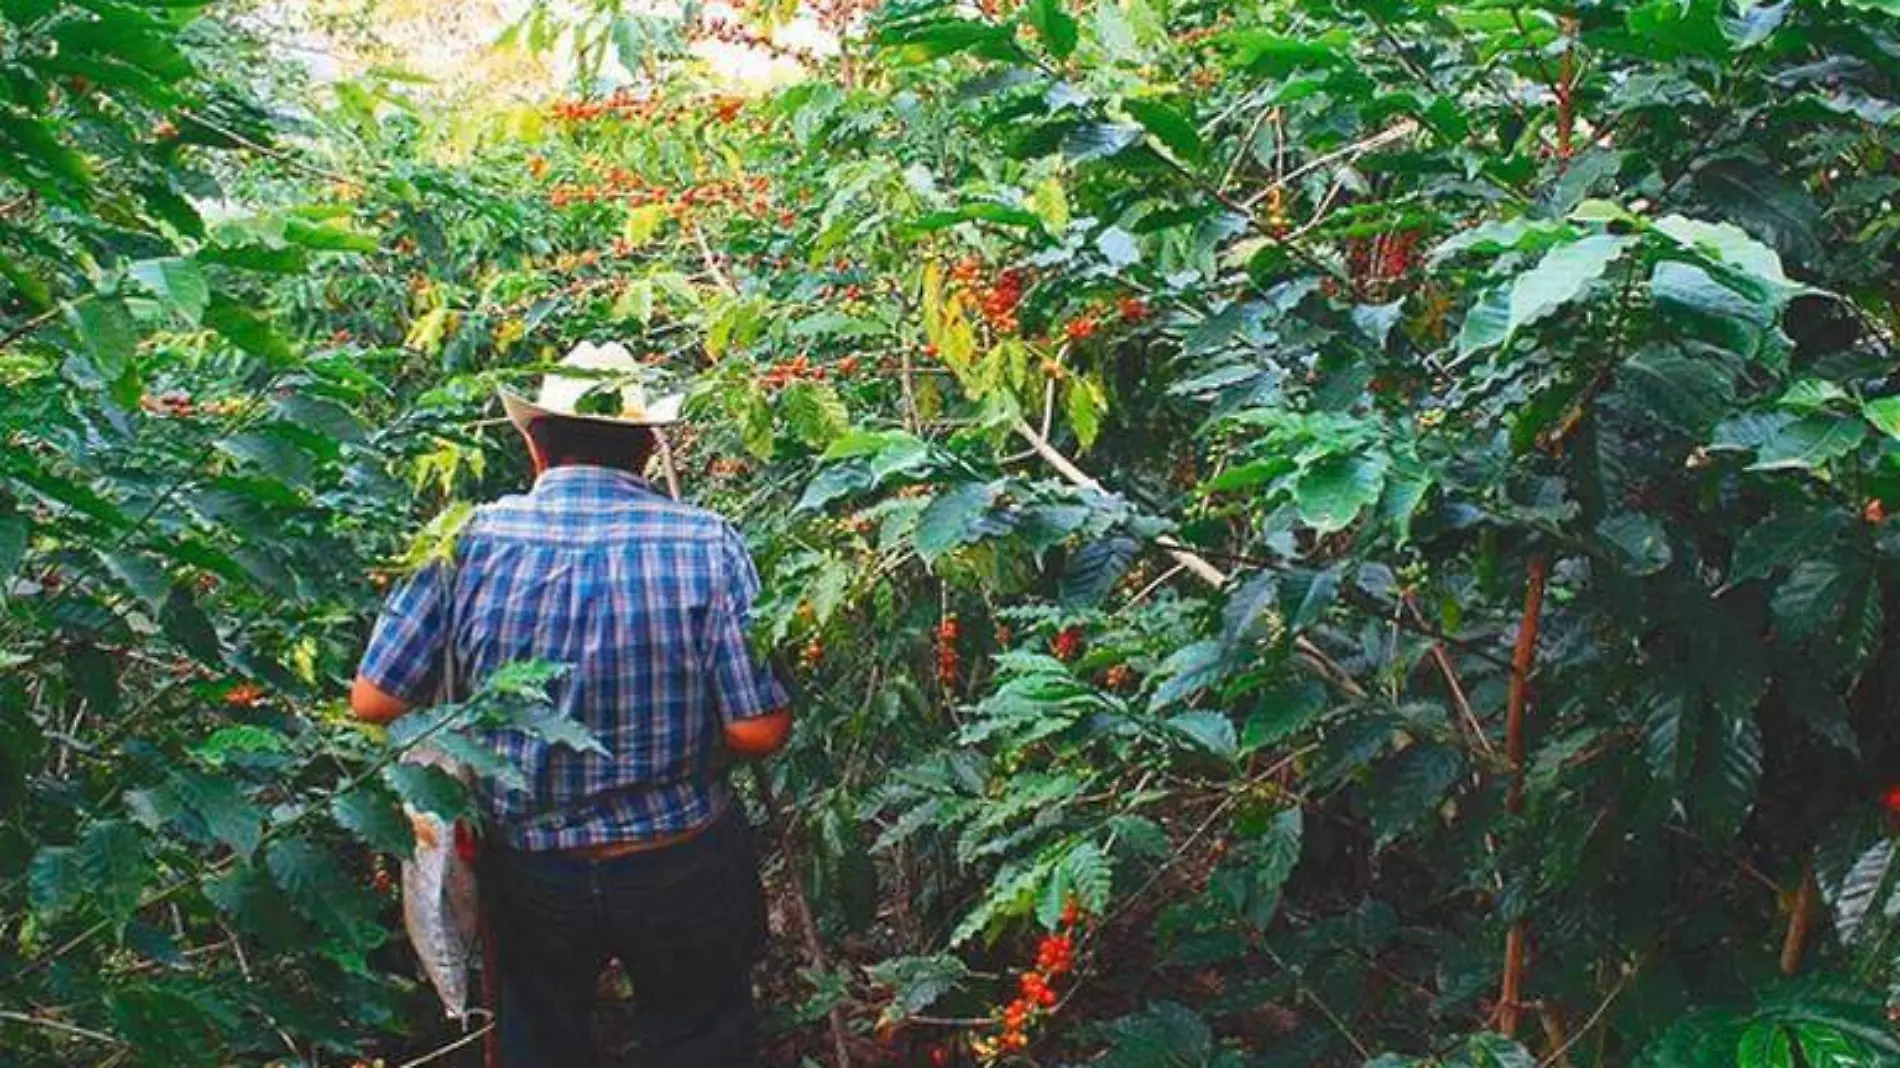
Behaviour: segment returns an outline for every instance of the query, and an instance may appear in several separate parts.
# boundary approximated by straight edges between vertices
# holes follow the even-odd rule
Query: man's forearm
[[[351,690],[351,705],[353,713],[358,719],[372,724],[383,725],[389,723],[410,711],[413,706],[401,698],[387,692],[359,673],[355,678]]]

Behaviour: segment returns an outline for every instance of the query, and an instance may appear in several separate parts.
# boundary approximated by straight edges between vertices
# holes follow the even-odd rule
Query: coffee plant
[[[411,845],[402,803],[452,816],[470,808],[456,781],[400,758],[426,741],[506,778],[469,732],[504,723],[580,748],[598,743],[538,701],[554,664],[508,668],[472,700],[378,731],[350,723],[342,693],[388,582],[446,549],[473,504],[525,483],[525,459],[491,403],[497,384],[526,385],[576,341],[622,340],[692,398],[660,479],[740,523],[766,576],[757,637],[797,693],[797,736],[749,793],[784,929],[761,980],[775,1022],[768,1063],[1443,1068],[1900,1064],[1900,630],[1900,364],[1900,9],[1892,1],[908,0],[637,9],[614,0],[532,5],[494,46],[561,57],[575,78],[529,103],[444,99],[390,67],[319,85],[233,9],[112,0],[4,0],[0,46],[0,1064],[295,1065],[460,1056],[403,942],[387,872]],[[707,76],[695,50],[710,41],[800,59],[803,81],[746,95]],[[781,44],[800,17],[826,30],[826,46]]]

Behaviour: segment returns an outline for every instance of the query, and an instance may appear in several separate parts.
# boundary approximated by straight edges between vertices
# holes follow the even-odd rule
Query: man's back
[[[597,466],[565,466],[544,472],[531,491],[480,508],[458,540],[454,584],[454,644],[460,677],[475,684],[506,663],[541,661],[564,665],[568,673],[550,689],[557,711],[590,728],[608,753],[580,753],[513,730],[494,732],[490,741],[529,781],[526,790],[484,789],[485,806],[507,845],[531,851],[673,837],[703,824],[728,802],[724,784],[709,768],[723,725],[783,708],[785,696],[768,671],[753,665],[745,650],[745,618],[759,583],[740,536],[719,516],[666,499],[631,474]],[[440,569],[430,569],[394,598],[369,647],[363,673],[391,694],[424,701],[434,686],[437,657],[418,656],[425,647],[439,650],[444,624]]]

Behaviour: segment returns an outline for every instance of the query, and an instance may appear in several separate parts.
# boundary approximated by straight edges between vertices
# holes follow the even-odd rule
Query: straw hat
[[[650,372],[622,344],[581,342],[558,365],[585,374],[573,375],[554,373],[544,377],[537,398],[532,401],[504,387],[499,392],[507,417],[523,431],[534,421],[545,418],[571,419],[613,425],[659,428],[679,422],[685,396],[673,393],[650,399],[641,379]]]

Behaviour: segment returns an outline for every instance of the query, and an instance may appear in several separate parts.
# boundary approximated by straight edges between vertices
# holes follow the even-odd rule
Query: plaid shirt
[[[718,516],[659,496],[633,475],[600,467],[566,466],[544,472],[531,491],[479,508],[458,541],[453,594],[457,669],[469,690],[503,664],[532,660],[565,664],[570,671],[550,689],[557,710],[589,727],[611,753],[605,756],[549,745],[519,730],[489,731],[489,744],[526,774],[528,789],[513,791],[485,782],[477,792],[496,834],[523,850],[561,849],[667,836],[694,828],[714,816],[729,800],[725,777],[708,766],[724,724],[782,709],[788,696],[767,667],[752,660],[746,641],[747,618],[760,584],[738,532]],[[419,706],[435,698],[445,638],[441,566],[424,569],[393,593],[370,639],[360,673],[385,691]]]

